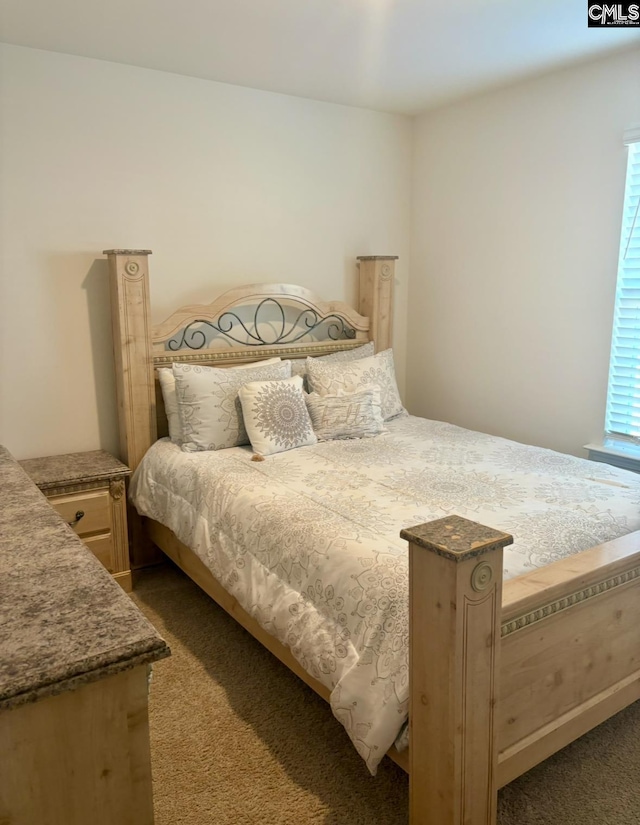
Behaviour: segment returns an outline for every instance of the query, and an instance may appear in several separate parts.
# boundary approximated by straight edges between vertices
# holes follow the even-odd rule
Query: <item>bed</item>
[[[489,438],[443,424],[402,417],[389,423],[382,470],[374,463],[359,470],[357,520],[363,543],[382,541],[399,574],[408,577],[408,671],[380,688],[398,721],[409,713],[409,748],[401,752],[391,745],[388,752],[410,775],[410,822],[431,825],[489,825],[494,822],[498,788],[640,697],[638,595],[640,568],[638,530],[640,480],[616,469],[546,452],[546,477],[538,481],[540,505],[554,503],[542,520],[548,545],[534,566],[520,540],[518,554],[509,549],[513,537],[501,525],[514,522],[496,507],[478,511],[466,493],[458,497],[456,511],[435,520],[420,493],[421,483],[432,487],[438,474],[425,477],[419,466],[425,454],[412,455],[418,429],[431,443],[439,428],[457,448],[460,464],[478,482],[484,472],[497,479],[497,501],[527,499],[525,472],[511,484],[501,470],[482,468],[482,452],[472,440]],[[353,350],[372,340],[378,352],[391,346],[394,257],[359,258],[360,283],[358,311],[340,302],[324,303],[302,288],[279,284],[233,290],[207,306],[183,307],[153,330],[149,318],[148,250],[109,250],[109,262],[122,458],[135,470],[146,454],[171,453],[172,444],[156,438],[166,433],[166,417],[156,379],[157,370],[176,361],[210,365],[236,365],[275,356],[295,359]],[[189,548],[188,516],[168,524],[149,517],[134,520],[133,565],[145,564],[158,546],[284,663],[340,711],[351,717],[352,695],[332,696],[338,680],[327,656],[309,657],[251,601],[244,601],[235,576],[219,567],[216,578],[199,553]],[[294,492],[315,506],[333,471],[357,442],[326,443],[252,464],[250,447],[187,456],[185,473],[197,474],[197,462],[234,462],[236,493],[254,485],[266,496],[284,497],[283,480],[297,478]],[[530,448],[497,440],[502,464],[526,469]],[[138,483],[150,515],[162,517],[154,472]],[[388,515],[365,490],[392,487],[398,509]],[[380,753],[371,758],[371,741],[357,733],[352,738],[371,768]],[[268,335],[256,334],[258,313],[269,311]],[[551,474],[569,479],[562,495],[549,486]],[[313,465],[309,472],[293,469],[297,452]],[[239,511],[229,515],[238,524],[244,521],[242,495],[237,494]],[[344,518],[348,494],[332,511]],[[324,333],[310,342],[298,330]],[[402,542],[408,542],[408,563],[402,560]],[[388,729],[377,742],[397,739]],[[180,449],[163,459],[182,461]],[[351,730],[367,730],[356,717]],[[318,600],[325,597],[325,584],[319,583]],[[279,464],[287,469],[283,478],[277,476]]]

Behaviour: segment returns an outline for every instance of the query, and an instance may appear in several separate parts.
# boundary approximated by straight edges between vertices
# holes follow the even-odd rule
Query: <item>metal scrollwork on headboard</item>
[[[307,307],[298,313],[292,321],[287,320],[284,306],[276,298],[268,297],[258,303],[252,319],[244,320],[234,311],[226,310],[215,320],[196,319],[187,324],[179,333],[165,343],[168,350],[175,351],[185,348],[196,350],[205,348],[208,343],[208,337],[202,326],[208,327],[212,331],[239,345],[255,347],[292,344],[300,341],[322,326],[326,325],[325,335],[331,340],[352,339],[356,337],[356,330],[347,324],[344,318],[334,313],[322,315],[314,309]],[[271,308],[275,309],[275,318],[269,318],[267,310]]]

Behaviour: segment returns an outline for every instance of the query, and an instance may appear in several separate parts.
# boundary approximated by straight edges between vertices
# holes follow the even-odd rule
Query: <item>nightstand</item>
[[[128,467],[105,451],[86,452],[24,460],[19,463],[53,506],[125,590],[129,592],[132,588],[127,531],[126,500],[126,480],[132,472]]]

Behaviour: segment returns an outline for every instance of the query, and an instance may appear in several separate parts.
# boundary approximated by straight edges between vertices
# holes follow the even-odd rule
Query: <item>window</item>
[[[640,443],[640,128],[625,136],[629,149],[623,212],[610,366],[607,398],[606,431],[608,436],[627,438]]]

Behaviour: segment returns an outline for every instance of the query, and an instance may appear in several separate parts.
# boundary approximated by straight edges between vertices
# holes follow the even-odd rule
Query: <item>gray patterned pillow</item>
[[[319,441],[371,437],[385,431],[382,413],[380,391],[378,387],[373,387],[357,392],[322,396],[316,393],[307,394],[306,401],[314,431]]]
[[[294,376],[285,380],[250,382],[238,390],[245,424],[254,452],[264,456],[303,446],[315,444],[317,440],[304,399],[303,382],[301,376]]]
[[[248,443],[248,438],[243,421],[238,391],[245,383],[261,380],[276,380],[290,377],[290,361],[286,360],[269,365],[247,368],[218,368],[187,364],[173,364],[172,370],[175,378],[178,409],[183,437],[182,449],[189,452],[223,449]]]
[[[171,441],[181,447],[184,440],[180,420],[176,390],[175,379],[172,368],[159,368],[157,372],[161,388],[167,420],[169,435]],[[281,361],[280,357],[276,357],[257,362],[241,365],[233,369],[254,369],[257,367],[273,364]]]
[[[369,342],[355,349],[345,350],[323,356],[314,357],[312,360],[325,362],[342,363],[349,362],[374,355],[374,342]],[[306,359],[296,359],[292,361],[292,375],[301,375],[304,379],[306,376]]]
[[[307,357],[307,380],[311,391],[324,395],[336,395],[340,392],[352,392],[373,386],[378,386],[381,394],[382,412],[385,421],[406,413],[400,398],[396,381],[392,350],[388,349],[371,357],[360,359],[351,363],[339,364],[324,363]]]

